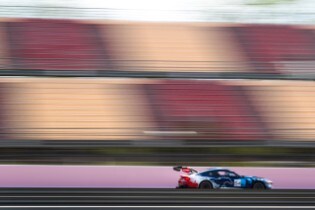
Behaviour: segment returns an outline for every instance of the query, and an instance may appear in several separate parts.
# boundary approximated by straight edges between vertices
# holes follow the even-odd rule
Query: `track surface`
[[[2,188],[0,191],[0,209],[197,209],[291,209],[315,209],[315,190],[291,190],[289,191],[281,190],[255,191],[251,190],[213,190],[209,191],[199,190],[154,189],[59,189],[16,189],[6,189]]]
[[[72,165],[0,165],[0,188],[149,188],[167,188],[174,189],[177,184],[180,174],[174,170],[169,166],[97,166]],[[247,175],[263,177],[267,178],[273,181],[273,189],[315,189],[315,168],[277,168],[255,167],[231,167],[230,169],[235,171],[241,175]],[[200,171],[207,170],[209,167],[192,167]]]

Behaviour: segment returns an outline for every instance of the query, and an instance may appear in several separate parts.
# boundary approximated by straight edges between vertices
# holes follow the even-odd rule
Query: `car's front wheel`
[[[258,182],[253,185],[253,189],[258,190],[262,190],[266,189],[265,185],[263,183],[259,182]]]
[[[202,189],[213,189],[213,188],[212,184],[208,181],[204,181],[200,183],[199,188]]]

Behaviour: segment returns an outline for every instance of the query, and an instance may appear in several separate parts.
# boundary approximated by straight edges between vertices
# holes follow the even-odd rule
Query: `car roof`
[[[211,168],[207,170],[203,171],[204,172],[218,171],[230,171],[232,170],[225,168],[221,168],[217,167],[215,168]]]

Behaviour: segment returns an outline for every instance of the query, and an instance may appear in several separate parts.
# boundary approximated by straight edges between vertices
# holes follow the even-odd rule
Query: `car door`
[[[232,183],[231,185],[233,185],[230,187],[239,188],[245,188],[246,186],[246,182],[245,178],[242,177],[235,173],[236,172],[229,171],[227,175],[228,176]]]
[[[220,186],[220,187],[229,188],[234,187],[234,183],[232,179],[229,176],[229,171],[223,170],[219,170],[221,171],[217,171],[218,177],[216,178],[217,182]]]

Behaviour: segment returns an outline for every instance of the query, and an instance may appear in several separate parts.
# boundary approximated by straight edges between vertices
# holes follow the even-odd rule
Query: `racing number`
[[[241,187],[241,179],[235,179],[234,182],[234,187]]]

